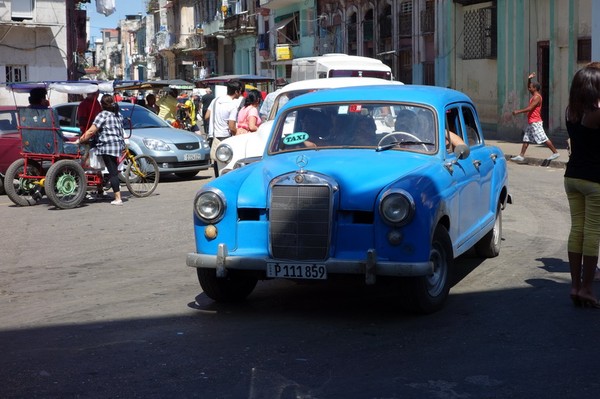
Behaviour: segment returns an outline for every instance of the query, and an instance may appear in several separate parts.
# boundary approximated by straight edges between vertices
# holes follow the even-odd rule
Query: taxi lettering
[[[283,139],[283,143],[286,145],[293,145],[297,144],[302,143],[308,139],[309,137],[308,133],[304,132],[297,132],[289,135],[284,138]]]

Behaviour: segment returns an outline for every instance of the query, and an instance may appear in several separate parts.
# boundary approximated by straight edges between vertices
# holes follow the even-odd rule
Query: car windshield
[[[321,148],[368,148],[380,151],[389,149],[430,153],[436,152],[438,139],[436,116],[431,108],[411,104],[369,103],[358,103],[357,102],[316,105],[291,109],[280,117],[274,130],[270,148],[270,153]]]
[[[17,118],[15,110],[0,110],[0,134],[11,131],[17,131]]]
[[[127,129],[131,128],[135,129],[140,128],[159,128],[171,126],[151,111],[141,106],[119,102],[120,112],[123,118],[123,127]]]
[[[299,90],[290,91],[282,93],[275,98],[268,120],[273,120],[278,110],[286,104],[289,100],[294,98],[300,95],[306,94],[307,93],[316,91],[316,89],[303,89]]]

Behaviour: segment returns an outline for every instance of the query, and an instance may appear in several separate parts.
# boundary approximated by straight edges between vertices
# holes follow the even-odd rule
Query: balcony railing
[[[191,34],[186,40],[186,49],[192,50],[195,49],[200,49],[205,47],[204,36],[203,34]]]
[[[209,36],[218,34],[219,33],[224,31],[224,20],[220,18],[219,18],[209,22],[203,23],[202,26],[204,33],[205,36]]]
[[[260,7],[263,7],[275,10],[290,6],[294,4],[303,3],[303,0],[260,0]]]
[[[175,35],[169,32],[165,31],[161,31],[156,34],[156,41],[157,49],[158,51],[167,50],[171,48],[171,47],[175,45]]]
[[[256,16],[249,16],[247,12],[243,13],[237,14],[230,17],[225,18],[224,25],[224,29],[230,32],[235,35],[243,34],[252,33],[256,32]]]

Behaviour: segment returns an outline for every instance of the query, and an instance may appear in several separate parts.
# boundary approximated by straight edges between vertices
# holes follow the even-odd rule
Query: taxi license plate
[[[201,160],[201,154],[184,154],[184,160],[186,161],[190,161]]]
[[[327,270],[324,264],[308,264],[286,263],[267,263],[267,277],[277,278],[300,279],[327,279]]]

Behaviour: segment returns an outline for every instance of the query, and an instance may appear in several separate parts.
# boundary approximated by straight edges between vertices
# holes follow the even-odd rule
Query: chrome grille
[[[175,146],[180,150],[186,150],[191,151],[200,148],[200,145],[198,141],[194,142],[182,143],[176,143]]]
[[[322,260],[328,258],[331,211],[330,187],[325,185],[277,185],[272,187],[270,213],[270,227],[269,234],[272,256],[277,259],[296,260]]]

